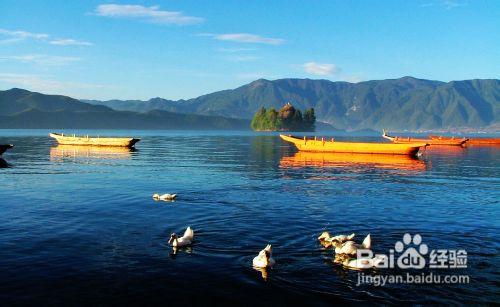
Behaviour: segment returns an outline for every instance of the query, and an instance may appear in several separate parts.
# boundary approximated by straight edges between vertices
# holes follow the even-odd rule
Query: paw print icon
[[[398,257],[397,262],[398,267],[402,269],[421,269],[425,267],[426,261],[423,255],[426,255],[428,252],[428,246],[422,243],[422,237],[418,234],[416,234],[412,237],[410,233],[406,233],[403,237],[403,242],[399,241],[395,243],[395,251],[402,254]]]

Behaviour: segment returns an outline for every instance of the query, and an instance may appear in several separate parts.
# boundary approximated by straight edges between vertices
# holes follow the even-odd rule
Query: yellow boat
[[[294,144],[300,151],[321,152],[355,153],[368,154],[372,154],[407,155],[414,156],[418,153],[419,149],[428,145],[429,144],[424,143],[401,144],[383,143],[369,143],[347,142],[339,142],[334,140],[316,139],[297,138],[292,136],[280,135],[283,140]]]
[[[382,137],[391,141],[397,144],[403,144],[420,143],[424,142],[431,146],[437,145],[452,146],[462,146],[469,140],[465,138],[459,139],[423,139],[419,138],[401,137],[395,137],[387,135],[385,130],[383,130]]]
[[[467,144],[478,145],[500,145],[500,138],[483,138],[479,137],[477,138],[468,138]],[[454,137],[436,136],[430,135],[429,138],[433,140],[456,140],[458,139]]]
[[[49,136],[57,140],[58,143],[62,145],[74,145],[97,146],[106,146],[127,147],[131,148],[141,139],[131,138],[120,138],[104,137],[100,137],[78,136],[74,135],[68,136],[63,135],[65,134],[50,133]]]
[[[285,168],[299,168],[308,167],[331,168],[357,168],[361,166],[380,169],[390,169],[410,171],[423,171],[427,168],[425,162],[413,157],[406,155],[390,155],[382,154],[372,155],[366,154],[344,153],[310,152],[299,151],[292,156],[282,157],[280,161],[280,167]]]

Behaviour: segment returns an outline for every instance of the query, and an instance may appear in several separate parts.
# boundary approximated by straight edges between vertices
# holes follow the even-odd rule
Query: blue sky
[[[171,99],[190,98],[215,91],[237,87],[257,79],[300,78],[339,80],[352,82],[408,76],[445,81],[478,78],[500,78],[500,1],[443,0],[387,1],[181,1],[43,1],[1,0],[0,8],[0,89],[19,87],[37,91],[69,95],[77,98],[100,99],[146,99],[157,97]]]

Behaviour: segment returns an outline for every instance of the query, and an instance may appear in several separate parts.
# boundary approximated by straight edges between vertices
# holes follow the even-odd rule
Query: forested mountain
[[[55,129],[82,128],[107,129],[249,129],[249,120],[227,118],[219,116],[208,116],[192,114],[181,114],[158,110],[141,113],[126,111],[117,111],[107,107],[89,104],[66,96],[54,95],[46,95],[15,88],[10,90],[0,91],[0,128],[51,128]]]
[[[318,121],[326,122],[337,128],[346,129],[413,129],[476,128],[498,125],[500,121],[500,80],[495,79],[443,82],[418,79],[411,77],[404,77],[399,79],[379,80],[354,83],[304,79],[282,79],[272,81],[261,79],[235,89],[216,92],[188,100],[173,101],[157,98],[146,101],[90,101],[91,103],[108,106],[115,109],[142,112],[158,109],[177,112],[212,115],[220,115],[238,118],[250,119],[256,111],[262,107],[279,109],[285,102],[290,102],[299,109],[314,108]]]

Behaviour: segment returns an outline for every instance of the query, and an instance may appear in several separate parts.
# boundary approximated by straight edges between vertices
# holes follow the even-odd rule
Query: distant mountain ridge
[[[155,110],[142,113],[114,110],[109,107],[89,104],[70,97],[58,95],[47,95],[16,88],[0,92],[0,128],[21,128],[84,129],[88,128],[101,129],[221,129],[249,129],[249,120],[229,118],[219,116],[212,116],[174,113],[160,110]]]
[[[273,107],[278,108],[286,102],[292,102],[299,110],[314,107],[318,121],[327,122],[337,128],[354,130],[367,129],[410,129],[482,128],[490,126],[498,126],[500,122],[500,79],[482,79],[445,82],[405,77],[399,79],[377,80],[357,83],[337,82],[326,80],[296,79],[281,79],[272,81],[260,79],[235,89],[221,91],[186,100],[173,101],[160,98],[154,98],[147,101],[134,100],[124,101],[117,100],[107,101],[84,101],[97,105],[105,106],[118,110],[145,112],[158,109],[167,111],[208,115],[222,115],[234,118],[250,119],[260,107]]]

